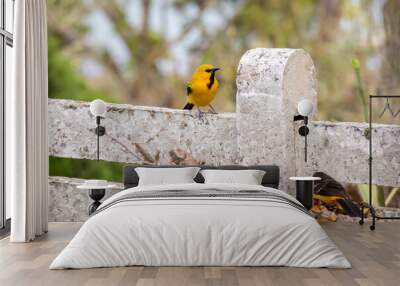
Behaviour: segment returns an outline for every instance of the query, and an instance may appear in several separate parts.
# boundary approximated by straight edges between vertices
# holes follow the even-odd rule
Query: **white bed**
[[[302,209],[294,198],[278,190],[261,186],[232,184],[193,184],[182,184],[135,187],[121,192],[106,200],[100,207],[97,213],[87,220],[73,239],[51,264],[50,269],[108,267],[135,265],[158,266],[275,266],[350,268],[348,261],[315,220]]]

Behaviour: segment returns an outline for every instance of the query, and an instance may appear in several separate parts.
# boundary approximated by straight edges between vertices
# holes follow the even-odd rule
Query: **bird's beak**
[[[212,67],[211,72],[214,73],[219,70],[221,69],[219,68],[213,68]]]

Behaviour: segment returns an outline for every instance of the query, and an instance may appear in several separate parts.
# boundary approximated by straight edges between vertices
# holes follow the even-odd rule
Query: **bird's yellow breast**
[[[217,79],[215,77],[214,82],[210,88],[208,86],[210,82],[210,79],[193,79],[189,83],[190,89],[191,87],[191,92],[188,96],[188,102],[200,107],[208,106],[214,99],[218,90],[219,84]]]

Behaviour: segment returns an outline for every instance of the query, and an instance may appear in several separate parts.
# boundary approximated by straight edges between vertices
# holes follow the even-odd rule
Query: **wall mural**
[[[367,108],[368,94],[383,91],[400,94],[400,76],[396,54],[399,41],[385,41],[398,38],[396,17],[391,12],[400,9],[398,1],[371,1],[366,4],[354,1],[288,3],[268,1],[131,1],[124,3],[114,0],[88,4],[84,1],[48,1],[49,43],[49,88],[50,132],[50,175],[77,178],[100,178],[120,182],[122,163],[187,165],[202,164],[257,164],[273,162],[281,166],[282,187],[294,193],[294,183],[289,181],[289,176],[322,171],[347,186],[346,190],[355,202],[369,201],[366,189],[368,146]],[[388,208],[400,206],[398,148],[396,144],[400,129],[385,121],[376,128],[376,172],[373,199],[375,205]],[[308,163],[304,162],[304,138],[296,133],[302,122],[293,122],[297,104],[302,97],[309,97],[316,109],[310,117],[308,143]],[[97,98],[107,101],[107,116],[102,122],[107,131],[100,144],[100,162],[94,162],[96,155],[95,124],[88,110],[89,102]],[[334,212],[341,206],[320,209],[326,219],[335,220]],[[307,47],[307,52],[281,49],[251,49],[257,47]],[[275,19],[289,19],[284,28]],[[368,40],[361,37],[360,30],[365,30]],[[391,110],[396,113],[399,107],[394,104]],[[370,38],[377,34],[383,35],[380,39]],[[307,13],[291,13],[299,9]],[[338,160],[332,165],[332,156]]]

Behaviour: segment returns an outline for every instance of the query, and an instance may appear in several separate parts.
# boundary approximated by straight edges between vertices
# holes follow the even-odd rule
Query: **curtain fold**
[[[47,41],[46,0],[22,0],[15,2],[14,48],[13,91],[10,98],[6,98],[7,105],[6,118],[6,165],[8,170],[6,176],[6,186],[11,189],[11,231],[10,242],[28,242],[47,231],[48,219],[48,147],[47,124],[48,81],[47,62]]]

